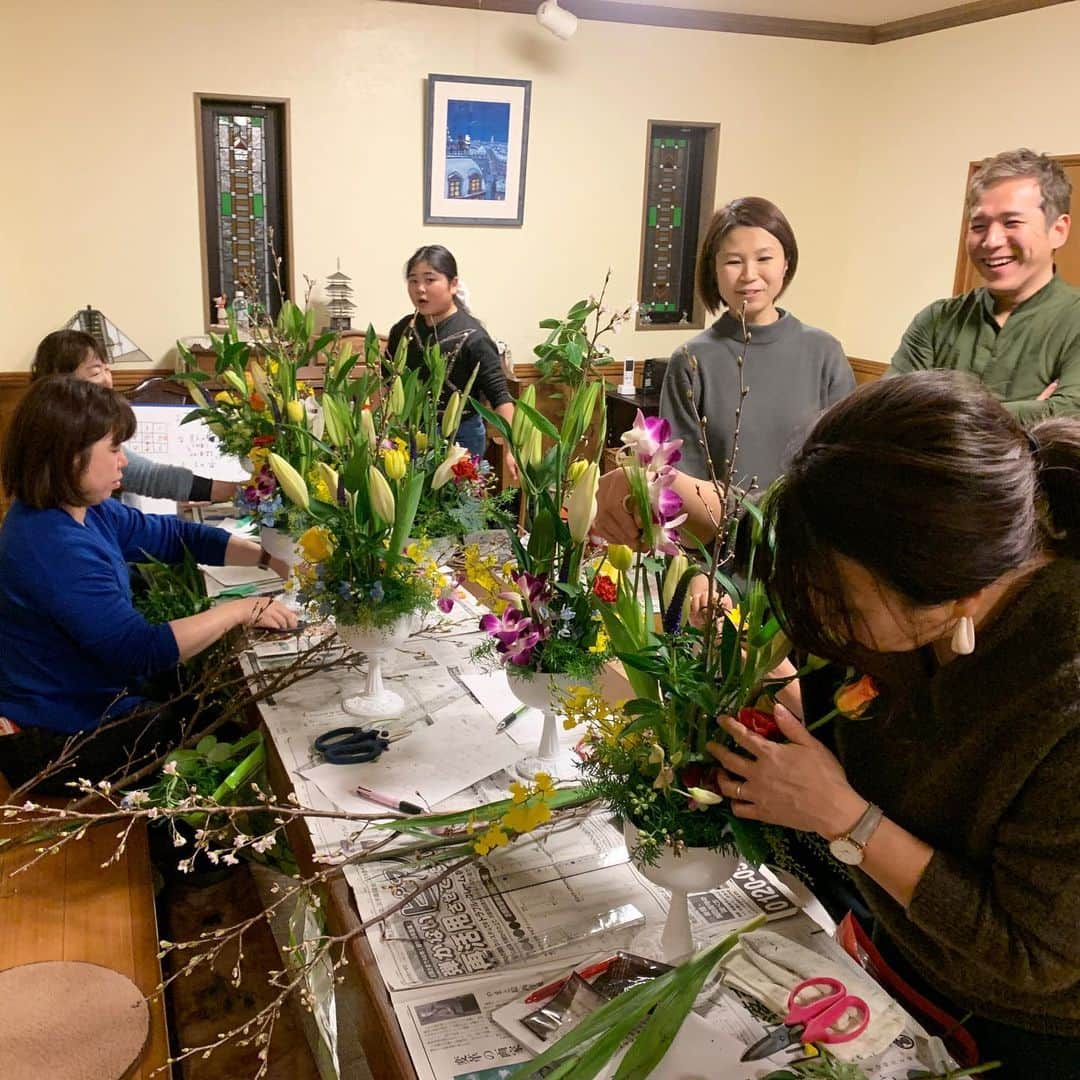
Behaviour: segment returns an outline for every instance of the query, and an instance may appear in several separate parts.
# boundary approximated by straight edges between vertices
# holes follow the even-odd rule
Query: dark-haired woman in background
[[[855,388],[854,377],[840,342],[826,332],[807,325],[775,304],[795,276],[799,252],[792,228],[781,211],[765,198],[749,197],[734,200],[716,212],[705,235],[697,266],[697,290],[709,312],[726,309],[719,319],[672,354],[661,390],[660,415],[671,423],[671,437],[684,439],[675,490],[687,502],[710,501],[709,473],[698,417],[707,418],[708,453],[718,478],[724,478],[737,424],[740,432],[733,480],[745,488],[754,477],[762,490],[782,472],[785,459],[820,412]],[[602,478],[596,532],[613,542],[634,544],[640,530],[625,506],[626,482],[621,470],[612,470]],[[739,359],[746,354],[741,378],[749,393],[741,399]],[[742,313],[752,338],[748,348],[743,340]]]
[[[53,376],[34,381],[15,411],[5,441],[0,477],[12,503],[0,528],[0,717],[6,720],[0,740],[0,768],[15,787],[33,777],[59,754],[69,736],[125,716],[142,703],[137,683],[201,652],[234,627],[247,624],[283,629],[296,624],[295,614],[264,596],[230,601],[200,613],[159,625],[149,623],[133,606],[127,563],[152,557],[165,562],[179,562],[187,548],[201,563],[270,566],[284,578],[289,569],[251,541],[168,515],[145,515],[109,497],[119,487],[126,458],[121,444],[135,432],[135,419],[129,404],[118,394],[94,383],[67,376]],[[118,723],[79,751],[76,775],[96,779],[123,765],[149,722],[145,716]],[[67,772],[50,786],[72,778]]]
[[[194,475],[188,468],[155,462],[129,450],[124,452],[128,462],[124,470],[123,487],[126,492],[151,498],[170,499],[180,502],[195,501],[230,501],[236,493],[239,484]],[[98,341],[91,335],[82,331],[67,329],[51,332],[38,344],[31,370],[32,381],[50,375],[70,375],[112,389],[113,381],[107,355]]]
[[[836,757],[779,705],[777,718],[787,743],[768,742],[727,718],[721,722],[742,753],[710,747],[731,777],[720,784],[738,816],[820,833],[840,860],[853,866],[857,884],[875,918],[882,951],[911,982],[921,978],[952,1014],[973,1013],[967,1025],[986,1059],[1004,1060],[1003,1076],[1055,1080],[1080,1076],[1080,420],[1051,418],[1025,432],[991,394],[966,375],[927,371],[865,386],[822,416],[764,508],[778,547],[768,590],[795,645],[877,676],[882,694],[864,719],[835,721]]]
[[[405,271],[408,293],[415,310],[397,322],[388,333],[387,352],[393,358],[403,335],[408,339],[407,363],[411,368],[422,369],[424,349],[437,344],[448,361],[447,381],[440,410],[454,389],[462,390],[477,371],[471,395],[485,399],[491,409],[511,423],[514,407],[495,343],[480,322],[471,314],[459,292],[458,269],[453,255],[442,245],[428,245],[418,249],[407,262]],[[476,456],[483,457],[487,445],[484,419],[466,404],[455,441]],[[507,462],[512,476],[516,475],[516,467],[511,457]]]

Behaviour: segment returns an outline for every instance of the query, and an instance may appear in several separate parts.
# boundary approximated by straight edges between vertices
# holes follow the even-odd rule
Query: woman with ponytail
[[[466,306],[454,256],[442,245],[428,245],[418,249],[408,260],[405,270],[408,293],[415,310],[397,322],[388,333],[387,351],[392,358],[404,336],[408,341],[407,364],[413,368],[422,368],[425,349],[438,344],[447,362],[447,380],[440,409],[454,390],[463,390],[476,371],[471,396],[485,399],[488,405],[510,423],[513,417],[513,398],[509,392],[497,349],[491,337]],[[483,457],[486,446],[486,432],[482,417],[467,402],[455,441],[476,456]],[[512,476],[517,474],[511,458],[508,465]]]
[[[886,958],[954,1015],[973,1014],[967,1026],[986,1058],[1004,1061],[1003,1075],[1060,1080],[1080,1072],[1080,419],[1049,419],[1025,431],[990,393],[968,376],[942,371],[901,376],[863,387],[823,414],[765,506],[766,526],[775,530],[776,552],[768,587],[785,629],[797,646],[874,676],[880,693],[860,718],[834,720],[835,754],[780,705],[776,717],[786,742],[770,742],[723,718],[740,751],[712,748],[729,775],[721,786],[738,816],[820,833],[837,859],[848,864],[875,920],[875,939]]]

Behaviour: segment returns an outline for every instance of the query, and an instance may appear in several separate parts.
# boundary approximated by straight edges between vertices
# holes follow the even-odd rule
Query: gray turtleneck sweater
[[[824,331],[803,324],[790,313],[782,310],[776,323],[750,328],[751,342],[745,347],[740,323],[729,312],[674,353],[668,367],[661,394],[660,414],[671,422],[674,437],[684,440],[679,470],[703,479],[708,476],[701,436],[691,401],[707,422],[709,449],[718,477],[723,477],[732,442],[739,399],[738,359],[745,351],[744,384],[749,391],[744,401],[734,473],[736,482],[743,486],[754,476],[762,489],[780,475],[792,450],[796,448],[820,412],[855,388],[854,376],[839,341]],[[693,372],[690,357],[696,358],[698,368]]]

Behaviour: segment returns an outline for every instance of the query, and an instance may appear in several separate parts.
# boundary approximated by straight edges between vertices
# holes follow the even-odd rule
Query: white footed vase
[[[400,716],[405,704],[402,696],[384,686],[382,673],[384,659],[413,633],[415,626],[415,613],[410,613],[385,626],[337,624],[338,634],[351,651],[362,652],[367,658],[367,686],[364,693],[344,698],[341,705],[344,711],[353,716],[371,719],[388,719]]]
[[[688,957],[695,949],[689,918],[688,894],[707,892],[728,880],[736,870],[741,860],[737,854],[728,854],[699,847],[686,847],[680,856],[676,856],[670,847],[665,847],[656,862],[649,866],[634,862],[638,870],[650,882],[667,890],[671,893],[667,919],[660,938],[661,958],[664,962],[676,964]],[[638,845],[638,831],[631,821],[624,821],[624,838],[628,851],[632,853]]]
[[[580,678],[562,674],[532,673],[528,675],[515,672],[507,667],[507,679],[511,691],[522,704],[540,710],[543,714],[543,726],[539,745],[535,754],[529,755],[516,764],[515,771],[524,778],[530,779],[538,772],[545,772],[557,779],[575,779],[563,766],[560,776],[560,744],[558,735],[557,716],[560,711],[561,699],[569,688],[583,683]]]

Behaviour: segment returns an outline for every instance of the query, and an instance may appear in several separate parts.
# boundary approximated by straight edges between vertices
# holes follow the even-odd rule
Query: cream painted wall
[[[168,16],[140,2],[68,3],[8,10],[0,66],[7,81],[0,112],[17,170],[4,168],[0,228],[6,234],[3,289],[6,331],[0,369],[25,369],[36,341],[88,301],[101,308],[155,359],[165,359],[176,336],[200,332],[202,309],[193,92],[291,98],[294,270],[320,278],[334,271],[337,255],[357,287],[360,319],[384,328],[407,310],[401,266],[419,243],[443,241],[455,252],[479,316],[524,359],[541,336],[535,324],[599,287],[610,264],[612,301],[627,303],[636,291],[646,127],[649,118],[721,122],[720,198],[757,191],[781,203],[799,231],[805,267],[825,266],[832,250],[831,224],[818,211],[839,180],[823,162],[839,162],[848,137],[842,124],[857,47],[583,22],[572,42],[558,42],[528,17],[391,3],[328,0],[307,10],[276,0],[261,5],[246,48],[226,43],[220,6],[204,2],[169,5]],[[423,78],[431,71],[529,78],[533,84],[525,221],[521,229],[422,226]],[[806,271],[791,290],[790,303],[809,321],[832,326],[840,317],[840,298],[828,275]],[[667,355],[687,332],[624,332],[613,343],[617,355]]]
[[[850,256],[846,267],[843,314],[836,328],[850,354],[888,361],[913,314],[935,298],[951,295],[969,162],[1019,145],[1056,155],[1080,153],[1080,130],[1075,117],[1080,88],[1074,52],[1080,37],[1080,4],[1075,2],[873,47],[864,80],[874,91],[854,97],[861,113],[853,118],[863,151],[852,197],[856,223],[844,245]],[[1080,216],[1080,190],[1073,198],[1074,217]]]
[[[0,0],[0,246],[0,293],[5,329],[0,371],[26,369],[36,340],[88,301],[101,308],[154,358],[167,363],[175,337],[201,331],[202,307],[193,92],[291,98],[294,269],[325,278],[339,256],[358,289],[359,319],[384,329],[407,309],[401,264],[419,243],[444,242],[455,252],[478,313],[521,360],[541,336],[535,324],[597,288],[611,265],[613,302],[627,302],[636,291],[646,122],[649,118],[720,122],[718,199],[755,192],[774,199],[790,217],[801,242],[801,268],[785,302],[805,320],[835,332],[850,354],[886,360],[915,309],[950,290],[967,161],[1022,142],[1057,154],[1080,150],[1067,102],[1075,99],[1071,46],[1080,31],[1080,2],[874,47],[582,22],[574,39],[559,43],[528,17],[364,0],[328,0],[304,13],[284,0],[266,0],[243,49],[225,42],[221,8],[206,1],[152,5],[127,0],[31,6]],[[524,228],[519,229],[422,226],[423,77],[430,71],[526,78],[534,81]],[[617,355],[665,356],[687,332],[624,332],[612,344]]]

